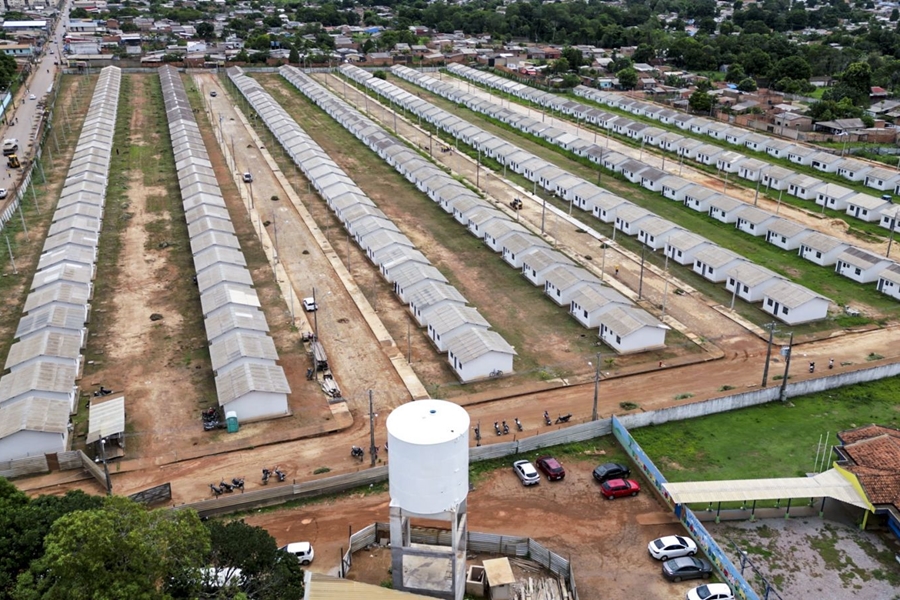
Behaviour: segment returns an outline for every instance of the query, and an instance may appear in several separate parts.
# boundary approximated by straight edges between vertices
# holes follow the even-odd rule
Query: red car
[[[564,479],[566,474],[565,470],[559,462],[555,458],[548,456],[543,456],[545,457],[538,458],[536,462],[538,469],[544,473],[549,481],[555,481]]]
[[[640,486],[636,481],[629,479],[612,479],[601,483],[601,492],[608,500],[612,500],[618,497],[631,496],[636,496],[640,490]]]

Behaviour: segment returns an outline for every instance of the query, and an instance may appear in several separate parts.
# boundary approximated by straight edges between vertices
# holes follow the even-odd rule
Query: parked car
[[[688,591],[686,595],[686,600],[734,600],[735,596],[729,586],[724,583],[712,583],[699,586]]]
[[[302,303],[303,307],[306,312],[313,312],[317,310],[317,304],[315,298],[312,297],[302,298]]]
[[[686,556],[668,560],[662,563],[662,573],[665,578],[674,582],[679,582],[683,580],[703,578],[706,579],[712,575],[712,565],[706,560],[690,556]]]
[[[30,94],[29,97],[30,100],[35,100],[36,98],[35,94]]]
[[[247,183],[251,183],[253,180],[252,174],[250,172],[247,172],[243,173],[243,181]]]
[[[281,549],[295,556],[302,565],[309,565],[314,559],[314,550],[310,542],[296,542],[294,543],[290,543],[282,547]]]
[[[602,483],[609,479],[627,479],[630,475],[630,469],[624,465],[616,463],[607,463],[599,466],[594,469],[593,474],[594,479],[600,483]]]
[[[556,481],[564,479],[566,474],[565,469],[555,458],[548,456],[537,458],[536,462],[537,468],[544,473],[549,481]]]
[[[210,96],[213,97],[217,97],[217,91],[213,90],[211,91],[210,92]]]
[[[636,481],[628,479],[611,479],[601,483],[601,494],[609,500],[612,500],[618,497],[631,496],[636,496],[640,491],[640,486]]]
[[[540,484],[540,475],[532,464],[527,460],[520,460],[513,463],[513,468],[516,474],[525,486]]]
[[[4,199],[7,197],[8,193],[6,189],[4,188],[0,188],[0,199]]]
[[[694,541],[690,538],[674,535],[676,536],[665,536],[651,541],[648,545],[648,551],[653,558],[663,561],[682,556],[694,556],[697,552],[697,547]]]

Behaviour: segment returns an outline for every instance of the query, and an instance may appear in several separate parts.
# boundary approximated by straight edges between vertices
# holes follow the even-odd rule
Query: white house
[[[755,158],[747,158],[739,164],[738,173],[740,178],[755,182],[761,180],[765,171],[770,165],[765,162]]]
[[[771,188],[777,190],[782,191],[788,188],[788,180],[796,175],[795,171],[779,166],[769,166],[763,173],[762,185],[765,185],[767,189]]]
[[[680,230],[669,236],[666,240],[665,253],[669,258],[682,265],[693,265],[696,253],[705,248],[713,244],[703,237],[688,231]]]
[[[715,245],[711,245],[698,251],[695,255],[693,267],[693,271],[710,281],[717,283],[725,280],[730,269],[738,264],[747,261],[735,253]]]
[[[570,314],[583,325],[588,328],[599,328],[601,315],[615,307],[628,307],[632,306],[631,302],[624,296],[612,288],[596,284],[589,284],[578,289],[572,294],[570,304]]]
[[[287,416],[290,412],[287,401],[287,396],[291,391],[282,368],[276,365],[247,363],[218,374],[215,380],[219,405],[227,412],[236,411],[239,422],[245,422]]]
[[[602,284],[599,279],[583,268],[572,265],[562,265],[556,264],[544,273],[544,282],[545,294],[561,306],[570,306],[572,298],[576,292],[584,287]]]
[[[880,274],[888,267],[895,263],[889,259],[855,247],[849,247],[837,257],[835,272],[860,283],[870,283],[878,280]]]
[[[838,175],[851,181],[859,182],[864,181],[868,173],[873,169],[872,165],[858,159],[852,158],[845,158],[843,163],[838,167]]]
[[[805,323],[825,319],[828,314],[828,308],[831,303],[829,299],[815,293],[804,287],[788,281],[782,280],[772,285],[765,290],[762,304],[762,309],[784,322],[791,325]]]
[[[847,207],[846,214],[861,220],[868,222],[875,222],[880,220],[882,211],[891,206],[891,203],[871,195],[863,193],[857,193],[846,200]]]
[[[716,159],[716,168],[727,173],[738,173],[742,164],[747,158],[745,155],[731,151],[727,151],[720,154]]]
[[[835,210],[845,210],[847,207],[847,200],[857,193],[853,190],[835,183],[827,183],[816,190],[816,204]]]
[[[811,166],[820,171],[830,173],[836,173],[845,160],[840,156],[824,152],[818,152],[812,157]]]
[[[865,181],[865,186],[882,191],[893,191],[900,183],[900,174],[896,170],[877,167],[872,169],[866,174]]]
[[[572,261],[567,258],[564,254],[548,248],[536,248],[522,254],[522,273],[530,282],[537,286],[544,286],[546,276],[554,267],[562,265],[571,265]]]
[[[37,396],[50,399],[63,400],[67,402],[70,412],[74,410],[78,392],[78,388],[75,384],[77,373],[74,366],[61,364],[45,360],[38,360],[27,365],[0,378],[0,407],[22,400],[30,396]]]
[[[490,328],[490,324],[475,308],[449,304],[437,308],[429,312],[427,329],[429,337],[440,352],[448,352],[448,343],[452,338],[473,328],[477,328],[486,330]]]
[[[838,257],[849,245],[835,237],[816,232],[813,232],[805,237],[800,244],[799,255],[803,258],[821,266],[829,266],[835,264]]]
[[[232,331],[219,337],[209,348],[212,367],[215,374],[223,373],[233,368],[246,364],[266,364],[274,366],[279,357],[272,338],[264,333],[236,331]]]
[[[773,272],[769,270],[750,262],[742,262],[729,269],[726,274],[726,289],[746,301],[753,303],[762,301],[765,290],[778,281],[785,280]]]
[[[522,269],[522,259],[525,254],[533,249],[542,248],[549,248],[549,246],[539,238],[529,233],[522,233],[516,232],[511,235],[504,237],[502,243],[502,258],[511,266],[517,269]]]
[[[824,183],[822,180],[802,174],[797,174],[787,180],[788,186],[788,193],[796,197],[807,200],[814,199],[818,190]]]
[[[900,265],[895,263],[889,266],[880,273],[878,278],[877,289],[880,292],[900,301]]]
[[[787,158],[789,152],[794,146],[794,144],[774,138],[768,138],[765,145],[766,145],[765,151],[771,156],[778,158]]]
[[[694,184],[687,189],[684,194],[685,205],[689,208],[697,212],[709,213],[710,206],[708,202],[723,195],[714,190],[698,184]]]
[[[678,176],[671,175],[661,180],[663,196],[669,199],[681,202],[685,202],[685,196],[689,189],[696,184],[689,181]]]
[[[891,205],[881,211],[880,216],[879,225],[889,231],[892,229],[896,232],[900,232],[900,205]]]
[[[430,312],[441,306],[448,304],[465,305],[467,301],[457,289],[451,285],[438,282],[429,281],[410,293],[409,302],[410,309],[420,326],[426,326]]]
[[[529,233],[527,228],[523,225],[507,219],[499,220],[491,220],[479,228],[484,234],[483,239],[488,247],[494,251],[500,253],[503,249],[502,243],[505,238],[516,233]]]
[[[778,218],[774,214],[752,206],[748,206],[737,214],[736,225],[737,229],[755,237],[761,237],[766,235],[768,231],[768,225]]]
[[[616,352],[620,354],[635,353],[658,349],[665,347],[665,337],[668,327],[643,310],[633,307],[615,307],[601,314],[599,336],[602,341]]]
[[[612,223],[615,221],[617,212],[624,207],[634,206],[633,204],[622,198],[613,194],[608,193],[593,199],[594,207],[592,211],[593,216],[605,223]]]
[[[675,224],[667,220],[654,216],[650,216],[649,218],[643,219],[638,223],[638,240],[654,250],[658,250],[664,247],[669,236],[679,232],[684,231]]]
[[[38,362],[49,362],[73,367],[76,373],[80,373],[82,357],[81,352],[81,337],[80,332],[63,332],[44,329],[14,344],[10,348],[6,363],[4,368],[15,371]]]
[[[615,219],[615,227],[627,235],[632,236],[637,235],[638,231],[638,226],[642,220],[655,216],[651,212],[636,205],[628,205],[618,209]]]
[[[813,148],[797,145],[793,145],[788,151],[787,156],[788,160],[794,163],[807,166],[811,165],[814,157],[819,151]]]
[[[33,456],[58,453],[67,450],[69,416],[71,408],[68,401],[38,396],[31,396],[13,404],[0,406],[0,462]]]
[[[724,223],[736,223],[738,214],[750,206],[730,196],[721,195],[716,196],[708,201],[709,211],[709,216]]]
[[[777,218],[767,224],[766,240],[770,243],[786,250],[794,250],[800,247],[802,242],[811,232],[810,230],[796,222],[788,219]]]
[[[461,381],[466,382],[489,377],[493,374],[509,374],[513,372],[513,360],[517,353],[498,333],[478,328],[471,328],[449,339],[447,344],[448,358],[451,366]]]

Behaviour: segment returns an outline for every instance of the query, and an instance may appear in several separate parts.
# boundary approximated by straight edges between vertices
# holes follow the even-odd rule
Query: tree
[[[747,77],[742,80],[738,83],[737,90],[744,92],[752,92],[757,90],[757,85],[755,81],[751,78]]]
[[[578,70],[584,63],[583,55],[581,51],[576,48],[570,47],[565,47],[561,53],[561,58],[565,58],[568,62],[569,66],[569,70]]]
[[[373,72],[372,76],[379,79],[386,80],[387,78],[387,73],[383,70],[380,69]]]
[[[713,106],[713,97],[703,90],[699,89],[692,93],[689,99],[689,106],[692,111],[700,113],[710,113]]]
[[[618,78],[620,87],[627,90],[633,89],[636,87],[638,80],[637,72],[632,68],[628,67],[617,72],[616,76]]]
[[[551,63],[549,70],[553,73],[567,73],[570,69],[570,65],[569,61],[565,57],[561,57]]]
[[[869,64],[865,62],[855,62],[850,64],[840,77],[840,85],[846,86],[849,96],[857,103],[867,103],[871,92],[872,78],[872,70]]]
[[[295,47],[291,47],[289,54],[288,60],[289,64],[300,64],[300,56],[298,51]]]
[[[728,66],[725,78],[726,81],[732,83],[737,83],[741,81],[746,78],[746,74],[743,67],[740,63],[733,63]]]
[[[161,509],[151,511],[127,498],[112,496],[105,499],[102,508],[69,513],[57,519],[44,539],[44,555],[32,563],[28,571],[19,576],[13,597],[17,600],[53,600],[71,598],[92,598],[98,600],[112,600],[123,598],[153,600],[165,598],[164,588],[175,578],[184,579],[186,573],[198,573],[210,549],[209,534],[194,511]]]
[[[197,35],[205,40],[208,40],[214,37],[215,32],[214,27],[211,23],[204,21],[196,24],[196,29]]]
[[[774,65],[770,74],[770,79],[774,81],[784,79],[808,81],[811,76],[811,69],[808,62],[804,58],[795,55],[783,58]]]
[[[656,55],[654,48],[649,44],[643,43],[638,45],[632,56],[633,62],[642,63],[648,63],[654,59]]]
[[[899,18],[900,20],[900,10],[898,10],[895,6],[891,12],[889,19],[890,22],[894,22],[898,21]]]

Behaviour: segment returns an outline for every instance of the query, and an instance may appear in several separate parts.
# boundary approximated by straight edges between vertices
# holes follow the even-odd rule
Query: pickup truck
[[[8,156],[16,153],[18,149],[18,140],[15,138],[7,138],[3,143],[3,156]]]

